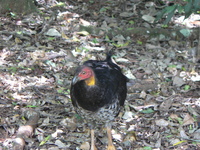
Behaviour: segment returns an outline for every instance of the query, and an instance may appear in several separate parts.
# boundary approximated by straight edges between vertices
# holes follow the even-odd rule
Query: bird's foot
[[[108,145],[107,150],[116,150],[115,146],[113,145]]]
[[[98,150],[94,144],[93,147],[92,145],[90,150]]]

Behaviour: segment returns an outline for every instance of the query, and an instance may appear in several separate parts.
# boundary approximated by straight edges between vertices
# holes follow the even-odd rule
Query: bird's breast
[[[109,122],[115,119],[115,118],[118,114],[120,110],[120,106],[117,100],[115,103],[107,105],[96,110],[97,111],[92,111],[86,110],[81,107],[79,107],[76,109],[77,113],[81,115],[81,118],[82,116],[84,120],[85,119],[91,122]]]

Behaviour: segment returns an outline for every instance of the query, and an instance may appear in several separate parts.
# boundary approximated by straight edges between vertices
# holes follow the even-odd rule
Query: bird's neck
[[[88,86],[92,86],[96,85],[96,80],[94,75],[91,76],[91,77],[85,80],[86,85]]]

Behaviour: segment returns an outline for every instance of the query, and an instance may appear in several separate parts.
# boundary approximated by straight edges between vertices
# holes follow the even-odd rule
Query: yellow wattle
[[[95,78],[96,77],[92,76],[91,77],[85,80],[86,85],[91,86],[95,85],[96,83]]]

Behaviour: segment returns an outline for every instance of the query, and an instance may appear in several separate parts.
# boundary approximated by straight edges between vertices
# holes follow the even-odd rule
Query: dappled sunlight
[[[0,149],[14,149],[12,142],[20,138],[26,149],[34,150],[39,149],[90,149],[91,139],[89,130],[91,126],[82,117],[82,111],[78,116],[73,107],[70,92],[71,81],[78,66],[82,65],[85,60],[105,60],[107,52],[112,51],[112,61],[120,67],[122,72],[127,78],[127,85],[128,91],[124,106],[118,117],[113,120],[112,130],[107,130],[112,133],[113,143],[116,148],[121,150],[144,149],[192,149],[199,149],[200,145],[199,119],[200,101],[200,70],[198,53],[199,35],[198,31],[200,16],[199,11],[194,12],[188,18],[184,18],[184,11],[178,12],[175,6],[179,5],[179,1],[121,1],[76,0],[59,2],[55,0],[37,0],[38,11],[27,15],[12,12],[2,13],[0,17],[0,114]],[[108,138],[101,122],[95,122],[97,125],[95,129],[95,143],[98,150],[105,149],[108,143]],[[184,6],[193,1],[186,1],[180,5],[181,10],[190,9]],[[166,7],[167,13],[161,14],[159,20],[155,20],[159,12],[164,10]],[[100,83],[87,81],[87,85],[92,86]],[[26,127],[31,127],[30,134],[26,134]],[[22,136],[27,136],[24,143],[20,136],[22,130]],[[89,118],[101,117],[89,115]],[[163,24],[168,20],[169,24]],[[114,81],[109,85],[115,85]],[[114,104],[109,108],[115,108]],[[107,67],[104,63],[102,68]]]

